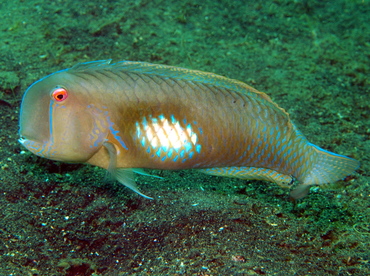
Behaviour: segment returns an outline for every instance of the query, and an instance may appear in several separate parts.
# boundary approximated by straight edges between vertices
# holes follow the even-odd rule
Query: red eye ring
[[[68,93],[66,89],[61,87],[57,88],[52,92],[52,95],[51,93],[53,99],[58,102],[61,102],[67,99],[68,97]]]

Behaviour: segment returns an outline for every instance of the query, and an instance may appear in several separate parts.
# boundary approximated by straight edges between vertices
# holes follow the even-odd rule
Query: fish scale
[[[285,188],[296,186],[290,194],[295,198],[301,198],[307,193],[310,186],[333,182],[343,178],[354,171],[360,165],[356,160],[324,150],[308,142],[289,119],[289,115],[266,95],[242,82],[210,73],[169,66],[138,62],[123,61],[111,64],[108,60],[78,64],[71,68],[54,73],[36,82],[27,89],[22,101],[20,117],[20,142],[33,153],[54,160],[87,163],[107,169],[118,181],[144,196],[138,189],[133,180],[132,172],[146,173],[136,168],[165,169],[195,169],[204,173],[222,176],[271,181]]]

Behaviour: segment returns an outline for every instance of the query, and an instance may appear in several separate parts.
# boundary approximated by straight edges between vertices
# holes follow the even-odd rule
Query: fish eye
[[[61,102],[67,99],[68,95],[68,93],[66,89],[62,87],[58,87],[53,90],[52,89],[51,95],[54,100],[58,102]]]

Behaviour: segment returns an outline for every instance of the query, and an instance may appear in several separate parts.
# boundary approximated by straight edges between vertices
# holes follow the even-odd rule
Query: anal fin
[[[249,167],[223,167],[219,168],[215,168],[199,169],[200,172],[213,175],[219,176],[240,178],[241,179],[260,180],[273,182],[277,184],[283,188],[288,188],[292,187],[294,180],[291,175],[286,175],[270,169],[265,168]]]

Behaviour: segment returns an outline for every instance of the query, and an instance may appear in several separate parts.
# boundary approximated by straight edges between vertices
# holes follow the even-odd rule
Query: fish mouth
[[[36,141],[28,137],[26,137],[22,135],[21,135],[19,139],[18,138],[18,142],[27,148],[27,146],[25,145],[32,143],[37,143]]]
[[[31,137],[25,137],[24,135],[20,135],[20,137],[18,140],[19,143],[32,153],[38,156],[58,161],[63,161],[64,159],[63,158],[59,156],[55,156],[57,152],[53,149],[48,142],[40,142],[35,139]]]
[[[28,139],[24,138],[26,137],[20,136],[20,139],[19,137],[18,142],[22,144],[23,146],[25,142],[27,142]]]
[[[27,143],[32,143],[39,144],[38,139],[35,138],[31,136],[22,134],[19,134],[20,138],[19,136],[18,142],[19,142],[23,145],[25,145]]]
[[[40,156],[44,156],[43,152],[42,154],[43,148],[43,144],[36,141],[31,138],[21,135],[18,141],[20,144],[33,153]]]
[[[27,146],[26,145],[31,141],[23,136],[20,136],[20,138],[18,140],[19,143],[23,145],[23,146],[27,148]]]

